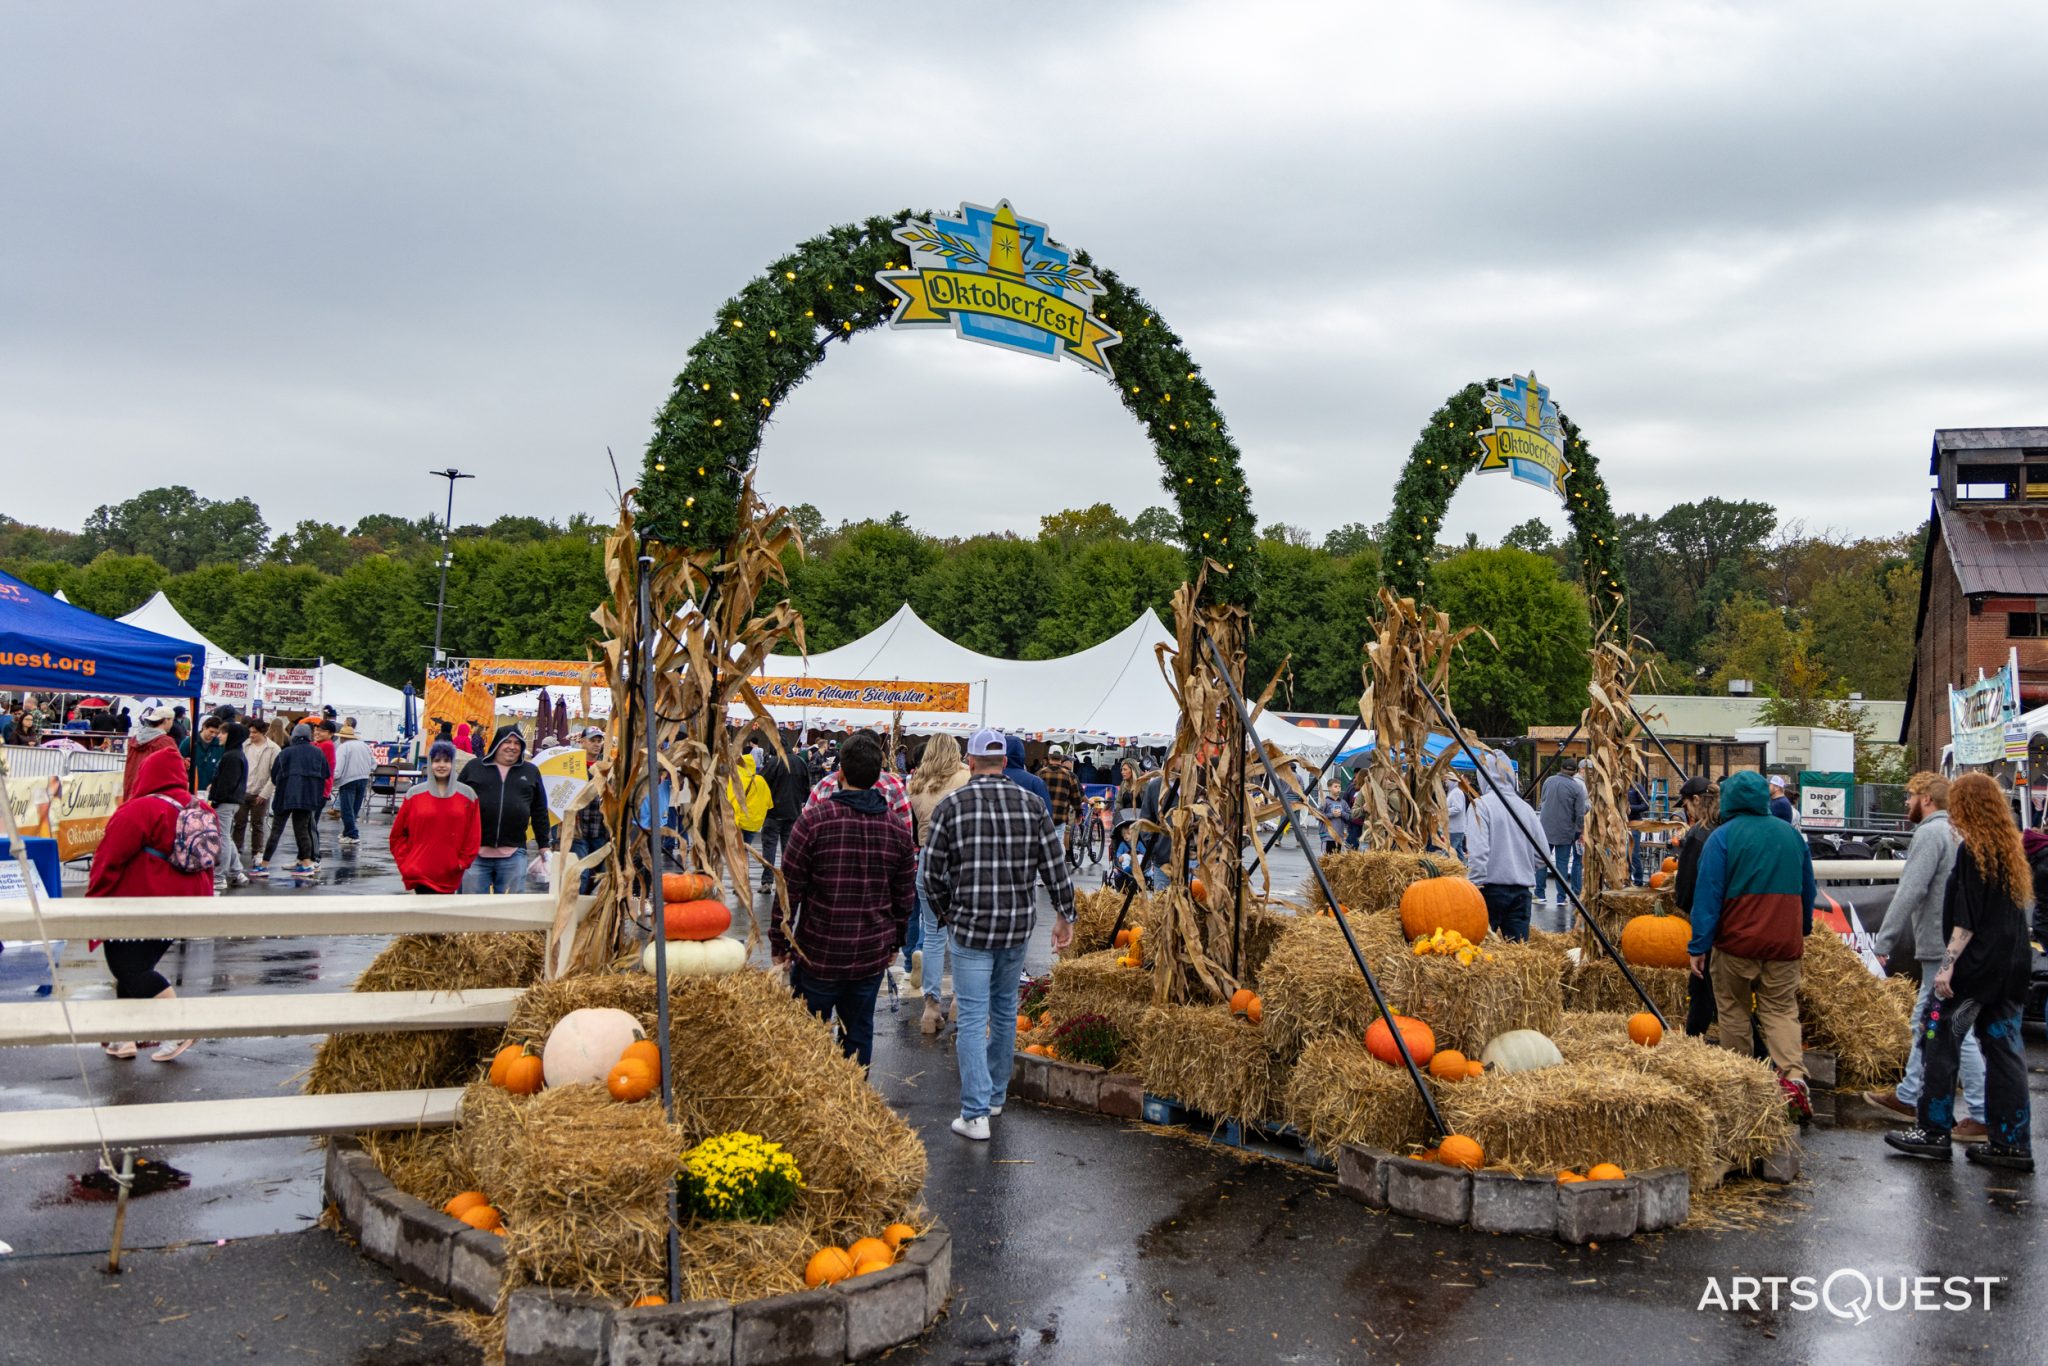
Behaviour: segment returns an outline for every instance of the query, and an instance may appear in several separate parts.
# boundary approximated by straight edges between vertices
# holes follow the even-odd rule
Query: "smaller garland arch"
[[[654,538],[682,548],[708,549],[724,545],[736,529],[740,491],[775,411],[826,355],[828,346],[884,325],[894,303],[875,275],[905,263],[909,252],[891,234],[903,222],[932,215],[906,212],[830,229],[781,258],[718,309],[716,323],[696,342],[668,400],[657,413],[640,480],[641,527]],[[1179,507],[1190,582],[1202,582],[1206,561],[1223,567],[1206,575],[1208,599],[1224,605],[1247,605],[1254,600],[1258,574],[1256,525],[1239,454],[1211,389],[1177,335],[1138,293],[1078,250],[1073,257],[1107,287],[1092,309],[1122,337],[1108,352],[1120,401],[1144,425],[1162,467],[1161,482]]]
[[[1481,397],[1501,381],[1468,384],[1437,410],[1415,443],[1399,482],[1382,552],[1381,581],[1399,596],[1425,600],[1439,532],[1451,499],[1466,476],[1476,470],[1485,455],[1477,436],[1489,423]],[[1573,534],[1571,546],[1596,632],[1617,629],[1627,588],[1619,552],[1616,520],[1597,460],[1579,428],[1559,409],[1568,465],[1564,494]]]

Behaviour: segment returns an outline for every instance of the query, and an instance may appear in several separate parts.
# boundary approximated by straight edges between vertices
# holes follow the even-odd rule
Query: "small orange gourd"
[[[658,1043],[650,1039],[640,1039],[628,1044],[621,1054],[621,1061],[631,1058],[637,1058],[643,1061],[658,1074],[661,1060]]]
[[[1252,1024],[1262,1023],[1263,1013],[1262,999],[1255,994],[1247,1004],[1244,1011],[1244,1017]]]
[[[1678,865],[1678,861],[1676,857],[1668,856],[1661,863],[1660,870],[1669,873],[1675,873]]]
[[[1662,888],[1670,881],[1671,873],[1660,869],[1650,875],[1648,885],[1654,889]]]
[[[1660,1043],[1663,1036],[1663,1026],[1656,1016],[1648,1012],[1637,1012],[1629,1017],[1627,1024],[1627,1032],[1632,1042],[1644,1046],[1655,1046]]]
[[[1446,1165],[1475,1170],[1483,1165],[1484,1155],[1480,1144],[1469,1137],[1461,1135],[1451,1135],[1444,1138],[1438,1149],[1438,1161]]]
[[[524,1048],[516,1045],[508,1045],[499,1049],[494,1056],[489,1073],[489,1079],[493,1085],[504,1086],[504,1071],[511,1063],[525,1054]]]
[[[916,1228],[901,1222],[889,1225],[883,1232],[882,1239],[893,1253],[900,1253],[903,1243],[914,1239],[917,1235]]]
[[[873,1237],[864,1237],[849,1245],[847,1252],[857,1266],[862,1260],[879,1257],[893,1262],[893,1252],[883,1240]]]
[[[543,1059],[538,1056],[523,1054],[517,1058],[509,1061],[503,1073],[502,1086],[513,1095],[533,1095],[543,1088],[545,1077]]]
[[[1448,1082],[1464,1080],[1468,1075],[1468,1060],[1460,1050],[1446,1049],[1433,1055],[1429,1064],[1429,1073],[1437,1079]]]
[[[657,1077],[654,1069],[638,1058],[622,1058],[606,1077],[607,1091],[615,1101],[632,1102],[647,1098],[657,1088]]]
[[[458,1194],[445,1203],[441,1210],[446,1214],[459,1220],[468,1210],[489,1204],[488,1198],[480,1191],[470,1190]]]
[[[1586,1179],[1584,1175],[1570,1170],[1563,1170],[1558,1173],[1556,1179],[1559,1184],[1569,1184],[1582,1182]]]
[[[1190,893],[1197,902],[1207,904],[1207,889],[1202,878],[1197,876],[1190,879],[1189,886]]]
[[[656,1294],[648,1294],[636,1298],[629,1307],[635,1308],[667,1305],[666,1297]]]
[[[1589,1168],[1585,1178],[1590,1181],[1621,1180],[1626,1178],[1626,1171],[1614,1163],[1598,1163]]]
[[[1249,988],[1238,988],[1232,995],[1229,1002],[1229,1009],[1233,1015],[1243,1015],[1252,1000],[1256,999],[1255,994]]]
[[[686,872],[682,873],[664,873],[662,880],[662,888],[665,907],[671,904],[685,903],[712,896],[718,887],[717,880],[703,873]]]
[[[485,1204],[470,1208],[458,1217],[463,1222],[473,1228],[488,1231],[502,1228],[502,1217],[494,1207]]]
[[[1466,1074],[1468,1078],[1477,1078],[1484,1075],[1484,1063],[1477,1059],[1468,1059],[1466,1065]]]
[[[853,1274],[854,1262],[846,1250],[835,1246],[820,1249],[811,1256],[807,1263],[804,1276],[807,1287],[813,1288],[838,1282]]]

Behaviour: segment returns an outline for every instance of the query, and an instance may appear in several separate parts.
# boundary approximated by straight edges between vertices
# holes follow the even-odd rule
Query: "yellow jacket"
[[[772,804],[772,796],[768,783],[757,774],[754,759],[749,755],[742,755],[738,761],[737,792],[733,781],[728,782],[728,797],[741,830],[748,832],[757,832],[762,828]]]

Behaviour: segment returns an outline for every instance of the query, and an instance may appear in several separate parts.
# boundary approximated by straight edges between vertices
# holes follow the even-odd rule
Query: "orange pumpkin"
[[[489,1073],[489,1079],[493,1085],[504,1086],[504,1070],[514,1061],[523,1056],[525,1052],[524,1047],[509,1045],[499,1049],[494,1056]]]
[[[731,910],[721,900],[693,899],[664,906],[665,937],[670,940],[705,941],[720,937],[731,926]]]
[[[446,1214],[459,1219],[470,1209],[489,1205],[488,1198],[480,1191],[470,1190],[458,1194],[445,1203],[441,1210]]]
[[[1678,861],[1676,857],[1668,856],[1661,863],[1660,870],[1669,873],[1675,873],[1678,865]]]
[[[855,1259],[852,1274],[856,1278],[894,1266],[894,1257],[885,1249],[878,1253],[871,1253]]]
[[[630,1058],[638,1058],[646,1062],[658,1076],[661,1062],[659,1046],[655,1041],[648,1039],[639,1039],[626,1046],[621,1055],[621,1061]]]
[[[912,1226],[900,1222],[889,1225],[882,1234],[882,1239],[892,1252],[900,1253],[902,1244],[917,1237],[917,1230]]]
[[[1229,1009],[1233,1015],[1243,1015],[1251,1001],[1256,999],[1255,994],[1249,988],[1239,988],[1232,995],[1229,1002]]]
[[[1134,931],[1130,928],[1125,928],[1117,931],[1114,937],[1112,947],[1121,949],[1126,947],[1130,944]]]
[[[545,1078],[544,1063],[542,1057],[523,1054],[518,1058],[510,1060],[504,1070],[501,1085],[509,1092],[515,1095],[533,1095],[543,1088]]]
[[[1627,1024],[1627,1032],[1632,1042],[1644,1046],[1655,1046],[1660,1043],[1663,1036],[1663,1025],[1654,1014],[1647,1012],[1637,1012],[1629,1017]]]
[[[1263,1014],[1262,1000],[1254,994],[1244,1009],[1244,1016],[1251,1024],[1258,1024],[1262,1022]]]
[[[662,880],[662,888],[665,907],[669,905],[689,902],[713,896],[718,886],[717,880],[703,873],[687,872],[683,873],[664,873]]]
[[[867,1237],[857,1240],[848,1246],[847,1252],[857,1266],[863,1260],[879,1257],[893,1263],[893,1254],[887,1244],[879,1238]]]
[[[647,1294],[636,1298],[629,1307],[635,1308],[659,1306],[667,1304],[666,1297],[656,1294]]]
[[[1396,1015],[1394,1020],[1416,1066],[1427,1067],[1435,1052],[1434,1033],[1427,1024],[1411,1017]],[[1365,1032],[1364,1043],[1370,1055],[1394,1067],[1402,1065],[1401,1055],[1395,1043],[1387,1018],[1383,1016],[1373,1021]]]
[[[1559,1184],[1581,1183],[1586,1179],[1584,1175],[1570,1170],[1563,1170],[1558,1173],[1556,1179]]]
[[[1660,870],[1650,874],[1648,885],[1654,889],[1663,888],[1669,881],[1672,874],[1666,871]]]
[[[1625,1179],[1626,1173],[1622,1167],[1612,1163],[1598,1163],[1589,1168],[1585,1178],[1590,1181],[1620,1180]]]
[[[632,1102],[644,1099],[657,1089],[656,1071],[640,1058],[622,1058],[606,1077],[607,1091],[615,1101]]]
[[[1438,1161],[1446,1165],[1475,1170],[1484,1164],[1484,1155],[1480,1144],[1465,1135],[1450,1135],[1443,1139],[1438,1150]]]
[[[1624,926],[1621,939],[1623,958],[1632,965],[1652,967],[1685,968],[1690,964],[1687,948],[1691,935],[1691,926],[1686,917],[1659,913],[1632,917]]]
[[[1432,1076],[1444,1082],[1462,1081],[1468,1076],[1468,1060],[1460,1050],[1446,1049],[1433,1055],[1429,1064],[1429,1071]]]
[[[1475,945],[1484,939],[1489,929],[1486,903],[1478,887],[1468,879],[1457,877],[1424,878],[1411,884],[1401,893],[1400,912],[1404,934],[1409,941],[1432,934],[1437,930],[1455,931]]]
[[[804,1277],[807,1287],[813,1288],[838,1282],[853,1274],[854,1265],[853,1260],[844,1249],[835,1246],[819,1249],[807,1262]]]
[[[1468,1059],[1466,1065],[1466,1074],[1468,1078],[1477,1078],[1484,1075],[1484,1063],[1477,1059]]]
[[[502,1219],[498,1211],[487,1204],[472,1207],[459,1216],[461,1221],[473,1228],[486,1231],[499,1229],[502,1225]]]
[[[1020,1014],[1017,1018],[1015,1024],[1015,1031],[1021,1035],[1029,1032],[1033,1027],[1028,1017]]]

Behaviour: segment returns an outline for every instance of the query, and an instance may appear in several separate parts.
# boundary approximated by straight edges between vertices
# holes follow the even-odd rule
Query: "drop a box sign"
[[[1818,828],[1842,828],[1846,827],[1850,793],[1854,780],[1852,774],[1806,770],[1799,773],[1800,797],[1800,822],[1803,827]]]

